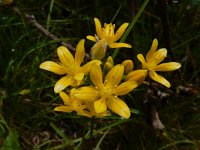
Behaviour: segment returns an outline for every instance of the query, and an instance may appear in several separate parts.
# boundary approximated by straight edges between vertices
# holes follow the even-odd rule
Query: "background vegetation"
[[[114,115],[103,119],[90,119],[73,114],[58,113],[53,111],[54,106],[61,101],[57,95],[53,92],[53,87],[57,77],[48,72],[39,69],[40,63],[47,60],[55,60],[57,56],[55,51],[62,41],[69,43],[75,47],[79,40],[86,37],[86,35],[95,33],[93,18],[98,17],[103,22],[108,22],[112,21],[118,27],[124,22],[131,22],[134,17],[142,5],[143,1],[139,0],[89,0],[85,1],[77,0],[61,0],[33,1],[17,0],[10,5],[6,5],[1,0],[0,9],[0,146],[2,150],[35,149],[35,150],[44,149],[52,150],[73,149],[137,149],[152,150],[156,149],[191,150],[195,150],[200,149],[200,100],[199,96],[200,76],[200,43],[200,0],[184,0],[180,1],[170,0],[166,0],[165,11],[158,0],[153,0],[149,2],[129,34],[125,42],[133,44],[133,49],[129,50],[120,50],[114,62],[119,63],[125,59],[131,59],[136,60],[136,54],[141,53],[145,54],[149,50],[152,40],[156,37],[159,41],[159,47],[166,47],[172,49],[172,54],[169,54],[168,60],[178,61],[182,64],[181,70],[166,75],[172,85],[173,88],[167,89],[157,85],[148,89],[146,85],[132,92],[129,96],[125,97],[127,102],[132,109],[132,115],[130,119],[124,120],[119,117]],[[151,126],[151,117],[149,109],[149,103],[153,103],[158,109],[160,119],[166,128],[162,131],[156,129]],[[33,15],[38,22],[40,24],[50,32],[59,38],[54,40],[45,35],[34,26],[27,17],[26,14]],[[92,45],[90,41],[86,41],[87,52]],[[147,104],[145,98],[152,99]],[[168,19],[162,16],[168,15]],[[136,62],[135,67],[140,66]],[[166,38],[167,33],[171,36]],[[13,8],[18,8],[18,12]],[[170,45],[166,42],[170,40]]]

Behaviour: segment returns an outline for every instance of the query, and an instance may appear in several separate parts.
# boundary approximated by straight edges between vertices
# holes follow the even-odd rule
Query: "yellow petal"
[[[154,53],[151,59],[149,59],[149,62],[146,62],[153,65],[156,65],[163,61],[167,56],[167,49],[163,48],[161,49],[160,49]]]
[[[120,37],[121,39],[121,37],[124,33],[129,24],[130,23],[125,23],[121,25],[117,31],[114,36],[114,40],[117,41]]]
[[[60,61],[64,66],[68,66],[74,63],[74,58],[70,52],[66,47],[62,46],[60,46],[59,48],[58,46],[57,53]]]
[[[100,94],[99,93],[96,88],[95,88],[92,86],[84,86],[86,87],[82,87],[77,89],[73,88],[70,92],[71,97],[73,97],[77,98],[81,100],[88,101],[94,101],[98,99],[99,99]]]
[[[89,71],[90,73],[91,66],[94,65],[100,65],[101,63],[101,61],[97,60],[93,60],[89,62],[85,64],[85,65],[81,67],[79,72],[84,72],[82,73],[87,74]]]
[[[109,110],[107,110],[101,113],[95,113],[94,116],[98,118],[107,117],[105,116],[110,116],[111,114]]]
[[[105,98],[102,98],[94,102],[94,109],[96,113],[101,113],[107,110],[107,106],[106,103]]]
[[[143,84],[143,82],[145,79],[147,75],[148,71],[146,70],[135,70],[127,74],[125,81],[136,81],[138,84],[139,86],[142,82]]]
[[[100,65],[93,65],[91,68],[90,74],[90,78],[94,84],[94,85],[100,89],[103,87],[103,81],[102,70]]]
[[[66,106],[57,106],[59,107],[55,107],[54,110],[54,111],[67,112],[72,112],[74,110],[70,107]]]
[[[94,115],[88,111],[86,110],[79,110],[81,111],[77,111],[77,115],[85,116],[89,118],[93,117]]]
[[[159,83],[164,85],[169,88],[170,88],[171,85],[170,84],[165,78],[159,75],[154,71],[149,71],[149,74],[150,78]]]
[[[107,73],[107,74],[105,78],[105,82],[104,80],[105,85],[108,85],[112,87],[117,86],[121,81],[123,74],[124,70],[124,66],[120,64],[115,66]]]
[[[109,37],[113,37],[114,36],[114,32],[115,24],[111,25],[113,24],[111,22],[109,25],[109,35],[108,33]]]
[[[86,38],[89,40],[96,42],[97,42],[97,40],[94,36],[88,35]]]
[[[89,111],[90,116],[93,117],[91,116],[100,117],[110,116],[111,115],[110,111],[107,110],[101,113],[96,113],[94,109],[94,102],[85,102],[87,106],[87,108]]]
[[[129,109],[125,102],[118,98],[114,98],[112,99],[108,99],[107,101],[107,105],[110,110],[122,117],[127,119],[129,118],[131,114]]]
[[[102,38],[106,36],[107,38],[109,36],[110,30],[110,24],[106,24],[105,22],[104,27],[102,31],[104,32],[102,32],[103,34]]]
[[[124,67],[124,74],[126,74],[132,71],[134,67],[132,60],[126,60],[122,62],[122,64]]]
[[[151,59],[153,55],[156,51],[158,46],[158,40],[156,39],[154,39],[152,43],[151,48],[147,54],[146,57],[147,62]]]
[[[80,40],[76,48],[75,59],[75,63],[78,65],[80,65],[82,62],[84,58],[85,52],[84,44],[85,40],[83,39],[81,40]]]
[[[63,101],[65,105],[70,103],[70,99],[68,95],[64,92],[60,92],[59,95]]]
[[[117,95],[126,95],[127,94],[138,86],[137,82],[133,81],[128,81],[126,82],[125,82],[121,84],[114,90],[114,94]]]
[[[129,44],[125,43],[112,43],[108,45],[110,46],[108,47],[113,48],[119,48],[123,47],[127,48],[131,48],[133,47]]]
[[[49,71],[50,71],[56,74],[61,75],[66,74],[66,72],[65,67],[62,66],[52,61],[47,61],[43,62],[42,64],[40,64],[39,68]]]
[[[181,64],[176,62],[171,62],[167,63],[163,63],[159,65],[154,68],[155,71],[171,71],[179,69],[181,66]]]
[[[100,60],[104,58],[107,48],[107,41],[106,43],[105,39],[103,39],[101,40],[96,43],[95,44],[91,49],[91,56],[92,60],[96,60],[94,59]]]
[[[99,38],[102,39],[103,36],[101,24],[98,18],[94,18],[95,25],[96,29],[96,32]]]
[[[142,69],[148,69],[147,65],[147,61],[146,63],[144,56],[142,54],[138,54],[137,56],[138,60],[142,63]]]
[[[59,80],[57,81],[54,87],[54,92],[57,93],[58,93],[65,89],[65,88],[73,83],[73,80],[71,76],[66,76],[64,77],[63,77]]]
[[[83,80],[84,76],[84,73],[78,73],[74,75],[74,80],[79,81],[79,82]]]

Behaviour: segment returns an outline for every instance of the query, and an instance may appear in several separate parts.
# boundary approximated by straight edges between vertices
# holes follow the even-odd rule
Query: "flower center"
[[[113,95],[113,89],[109,86],[104,86],[101,90],[101,96],[107,98]]]
[[[147,64],[147,68],[146,69],[150,70],[154,69],[154,68],[156,65],[154,62],[153,63],[149,63]]]
[[[79,66],[76,64],[72,64],[72,65],[68,67],[68,74],[73,76],[78,73],[79,73],[80,66]]]
[[[103,33],[103,37],[107,42],[108,43],[112,43],[113,42],[112,39],[113,41],[112,37],[114,36],[114,32],[115,24],[112,25],[110,22],[110,24],[106,24],[105,22],[104,27],[103,29],[102,27]]]

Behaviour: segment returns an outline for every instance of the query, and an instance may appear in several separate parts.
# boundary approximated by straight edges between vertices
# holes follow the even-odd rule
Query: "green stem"
[[[145,0],[141,7],[136,15],[132,20],[130,24],[122,37],[120,41],[120,42],[124,42],[126,39],[128,35],[137,21],[140,16],[144,10],[149,1],[150,0]],[[117,55],[119,51],[119,48],[115,49],[115,50],[112,56],[113,58],[114,59]]]

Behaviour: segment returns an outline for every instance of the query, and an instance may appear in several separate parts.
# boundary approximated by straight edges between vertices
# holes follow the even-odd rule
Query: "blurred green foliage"
[[[194,0],[190,1],[186,0],[178,1],[168,0],[167,3],[170,32],[170,40],[173,53],[177,61],[182,64],[181,73],[185,81],[185,84],[179,80],[175,74],[170,74],[168,77],[173,84],[171,97],[167,97],[158,104],[160,117],[166,128],[163,133],[153,130],[144,119],[149,117],[144,110],[143,102],[145,93],[148,93],[144,86],[125,98],[133,109],[133,114],[131,120],[124,120],[114,115],[111,117],[103,119],[89,119],[71,114],[57,113],[53,111],[54,106],[61,101],[53,91],[53,87],[56,77],[50,73],[39,69],[40,63],[46,60],[56,60],[56,49],[62,40],[75,46],[80,39],[86,37],[86,35],[95,33],[93,18],[98,17],[103,22],[108,22],[112,21],[118,27],[124,22],[131,22],[135,14],[142,5],[143,1],[137,0],[122,0],[90,0],[86,1],[76,0],[62,0],[34,1],[16,0],[13,5],[19,8],[21,15],[19,15],[14,11],[12,5],[8,6],[0,5],[0,115],[0,145],[3,145],[2,150],[6,150],[5,146],[11,146],[15,145],[14,149],[20,148],[25,149],[79,149],[97,148],[106,149],[136,149],[140,150],[165,149],[172,149],[176,150],[183,149],[198,149],[200,146],[200,135],[198,131],[200,130],[200,100],[199,96],[200,76],[200,54],[199,52],[200,46],[199,42],[200,38],[200,4],[199,0]],[[163,33],[159,9],[159,5],[156,0],[149,2],[147,6],[125,41],[133,45],[133,50],[124,49],[120,49],[114,63],[120,63],[125,59],[136,59],[136,54],[141,53],[145,53],[149,50],[152,40],[156,37],[159,41],[159,47],[165,47],[165,42],[163,38]],[[36,16],[35,17],[38,22],[52,33],[58,37],[56,41],[49,38],[36,29],[25,17],[25,13]],[[93,43],[86,41],[86,49],[88,53]],[[180,84],[186,91],[180,90]],[[165,93],[165,89],[158,89]],[[134,65],[138,67],[139,63]]]

